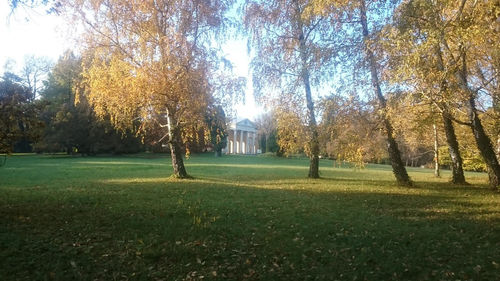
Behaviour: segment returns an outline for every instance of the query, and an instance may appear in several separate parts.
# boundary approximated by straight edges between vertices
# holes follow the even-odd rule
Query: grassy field
[[[164,155],[142,155],[138,156],[110,157],[14,156],[0,170],[0,280],[370,280],[500,280],[500,195],[487,190],[485,174],[469,172],[466,176],[471,185],[458,187],[447,184],[449,173],[440,179],[434,178],[431,169],[408,169],[417,186],[410,189],[396,187],[389,166],[375,165],[356,171],[350,168],[333,168],[332,161],[322,160],[320,166],[322,179],[307,179],[307,160],[244,156],[227,156],[217,159],[210,155],[193,156],[186,161],[187,170],[195,179],[177,180],[169,178],[171,171],[170,160]]]

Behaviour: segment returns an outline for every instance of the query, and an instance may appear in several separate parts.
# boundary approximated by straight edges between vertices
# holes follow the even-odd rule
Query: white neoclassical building
[[[248,119],[237,119],[230,124],[228,132],[227,146],[223,151],[223,153],[230,154],[255,154],[259,151],[257,133],[257,129],[254,123]]]

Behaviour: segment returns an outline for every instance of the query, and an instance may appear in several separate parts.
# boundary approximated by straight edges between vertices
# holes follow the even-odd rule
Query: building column
[[[242,130],[240,130],[240,136],[239,149],[239,153],[242,154],[243,152],[242,147],[243,149],[243,135],[244,131]]]
[[[245,144],[245,154],[249,154],[249,147],[250,149],[249,140],[249,133],[251,133],[247,131],[246,133]]]
[[[233,132],[233,149],[232,153],[235,154],[237,153],[236,150],[237,147],[236,144],[237,133],[236,128]]]
[[[248,146],[247,154],[252,154],[252,145],[251,132],[247,132]]]
[[[255,141],[254,136],[254,132],[252,132],[251,137],[252,137],[251,146],[251,152],[252,154],[256,153],[254,151],[254,145]]]
[[[250,149],[250,154],[254,154],[254,136],[252,131],[251,136],[250,146],[251,144]]]
[[[227,137],[226,136],[226,141],[225,154],[229,154],[230,153],[229,148],[230,141],[229,138],[229,133]]]
[[[254,138],[253,147],[254,154],[257,154],[257,150],[256,145],[257,141],[256,140],[257,136],[256,132],[253,132],[253,140]]]

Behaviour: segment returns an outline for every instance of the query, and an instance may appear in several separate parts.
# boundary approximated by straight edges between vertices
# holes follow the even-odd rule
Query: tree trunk
[[[467,76],[466,53],[465,49],[462,47],[461,54],[461,68],[457,73],[459,86],[461,90],[468,95],[468,117],[470,124],[476,143],[481,155],[487,166],[490,187],[495,190],[497,190],[500,183],[500,165],[497,158],[491,141],[485,131],[477,112],[475,101],[476,94],[469,86]]]
[[[435,177],[440,177],[439,156],[439,145],[438,132],[436,123],[433,123],[434,142],[434,173]]]
[[[500,134],[497,138],[497,149],[496,151],[497,159],[500,160]]]
[[[466,184],[463,168],[463,163],[459,149],[459,147],[452,120],[448,117],[446,112],[443,112],[442,116],[448,149],[452,163],[451,165],[452,177],[452,183],[457,184]]]
[[[451,180],[453,184],[466,184],[463,168],[463,163],[459,149],[459,147],[452,120],[449,115],[446,104],[442,103],[440,107],[442,111],[442,116],[448,149],[452,163],[451,165],[452,175],[452,180]],[[445,70],[442,52],[440,46],[436,44],[435,48],[435,52],[437,59],[437,66],[439,71],[444,72]],[[446,79],[441,82],[441,91],[445,92],[448,88]]]
[[[497,88],[497,91],[498,97],[493,96],[492,101],[493,99],[493,106],[494,112],[496,117],[494,125],[496,129],[496,135],[497,139],[496,144],[496,156],[498,161],[500,161],[500,88]],[[500,68],[497,72],[500,80]]]
[[[494,125],[496,129],[496,134],[497,138],[496,145],[496,156],[498,161],[500,161],[500,96],[498,99],[494,97],[493,98],[493,105],[495,116],[497,117],[495,121]],[[498,92],[500,95],[500,88]],[[500,77],[500,72],[499,75]]]
[[[270,144],[270,135],[266,135],[268,136],[265,139],[265,144],[266,144],[264,148],[265,152],[264,150],[265,153],[272,152]]]
[[[365,51],[368,61],[370,69],[372,86],[374,88],[375,94],[378,100],[380,109],[382,110],[382,116],[387,136],[387,144],[389,156],[391,160],[392,169],[398,184],[402,186],[411,186],[413,185],[411,180],[402,161],[399,148],[393,134],[393,128],[387,116],[386,109],[387,106],[385,98],[382,93],[380,86],[375,58],[373,52],[369,46],[367,46],[367,42],[369,39],[369,35],[366,12],[366,5],[365,0],[361,0],[360,12]]]
[[[309,168],[308,177],[313,178],[319,178],[319,145],[317,129],[315,128],[312,133],[313,135],[310,145],[311,147],[310,166]]]
[[[314,104],[312,98],[312,94],[310,84],[310,75],[308,63],[307,47],[305,43],[305,39],[304,35],[302,22],[300,17],[297,17],[297,23],[299,35],[299,48],[301,59],[301,76],[304,86],[306,97],[307,108],[308,118],[309,124],[308,125],[311,138],[309,142],[310,154],[310,163],[308,177],[313,178],[319,178],[319,135],[317,129],[317,123],[315,117],[314,108]],[[301,15],[298,6],[298,15]]]
[[[169,139],[169,145],[171,153],[172,164],[173,170],[173,177],[178,178],[189,178],[189,175],[187,173],[183,162],[181,146],[181,133],[180,129],[176,123],[174,118],[171,115],[170,111],[167,110],[167,120]]]
[[[387,141],[389,156],[391,160],[392,169],[395,176],[398,184],[402,186],[411,186],[413,185],[404,165],[402,161],[399,149],[396,141],[393,135],[393,131],[392,126],[384,115],[385,120],[384,121],[386,127],[387,137]]]
[[[222,148],[218,149],[216,149],[215,153],[215,157],[222,157]]]
[[[471,128],[475,138],[477,146],[487,166],[489,178],[489,184],[492,189],[497,190],[500,183],[500,166],[491,142],[485,131],[481,121],[477,114],[474,97],[469,98],[469,120],[472,124]]]

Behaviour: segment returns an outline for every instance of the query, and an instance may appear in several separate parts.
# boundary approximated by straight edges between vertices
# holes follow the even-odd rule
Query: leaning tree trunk
[[[452,164],[451,163],[452,177],[452,183],[457,184],[466,184],[463,168],[463,163],[461,155],[459,150],[459,146],[453,125],[452,121],[449,117],[446,112],[443,112],[442,116],[446,139],[451,160]]]
[[[486,163],[489,177],[489,184],[492,189],[497,190],[500,183],[500,165],[497,158],[491,141],[485,131],[481,121],[478,115],[475,100],[476,93],[469,87],[468,82],[467,75],[466,54],[463,48],[460,56],[462,64],[461,68],[457,73],[459,86],[461,90],[468,94],[468,117],[471,128],[478,148],[482,157]]]
[[[500,166],[491,142],[485,131],[481,121],[478,116],[474,97],[469,98],[469,105],[468,110],[469,120],[472,124],[471,126],[477,146],[488,168],[489,182],[491,188],[497,190],[500,183]]]
[[[411,186],[413,185],[411,180],[402,161],[399,149],[396,141],[393,135],[393,128],[390,122],[385,115],[383,116],[387,134],[387,142],[389,155],[391,162],[392,168],[398,184],[404,186]]]
[[[308,65],[307,53],[308,51],[305,42],[302,23],[299,17],[298,21],[299,43],[299,48],[301,59],[302,66],[301,75],[302,80],[304,84],[308,114],[309,123],[308,125],[311,139],[309,140],[310,158],[310,163],[308,177],[313,178],[319,178],[319,136],[317,127],[317,123],[315,117],[314,108],[314,104],[312,98],[310,83],[310,75]]]
[[[367,44],[369,37],[369,33],[367,21],[365,0],[361,0],[361,7],[360,7],[362,31],[365,46],[364,47],[370,69],[372,87],[374,88],[375,94],[378,100],[380,108],[382,111],[382,116],[387,135],[387,141],[388,151],[391,162],[392,168],[398,184],[404,186],[413,186],[412,182],[407,172],[402,160],[399,148],[393,134],[393,128],[391,123],[389,120],[386,112],[387,106],[385,98],[382,93],[380,86],[374,53]]]
[[[178,178],[188,178],[189,176],[187,173],[183,162],[181,146],[181,132],[179,127],[177,123],[169,111],[168,110],[167,119],[167,123],[169,138],[169,144],[171,155],[173,171],[173,177]]]

